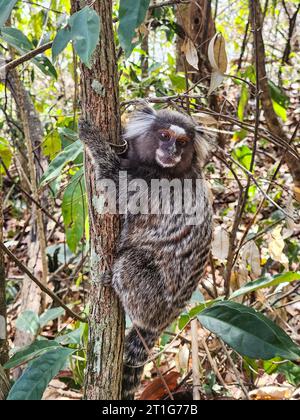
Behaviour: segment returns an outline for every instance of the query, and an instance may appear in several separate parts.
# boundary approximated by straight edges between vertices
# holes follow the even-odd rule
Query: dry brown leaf
[[[212,71],[210,87],[208,92],[208,96],[221,84],[224,79],[224,75],[227,69],[228,63],[225,45],[225,40],[221,33],[217,33],[211,40],[208,47],[208,58],[211,65],[213,71]]]
[[[189,358],[190,354],[189,348],[187,344],[183,344],[185,345],[181,346],[178,352],[177,357],[177,362],[176,364],[179,370],[182,371],[182,370],[186,371],[188,367]]]
[[[213,126],[217,127],[219,124],[219,122],[212,116],[211,115],[199,112],[192,115],[194,119],[198,122],[203,125],[209,126]]]
[[[208,58],[213,70],[222,74],[226,73],[228,63],[225,45],[225,40],[221,33],[217,33],[211,40],[209,44],[208,51]]]
[[[268,247],[269,253],[271,257],[274,261],[277,261],[284,265],[288,270],[288,260],[287,256],[283,253],[283,251],[285,244],[284,240],[281,234],[281,226],[278,226],[271,232],[270,237],[270,241]]]
[[[292,395],[292,388],[288,387],[268,386],[266,386],[250,392],[249,395],[252,400],[283,400],[290,399]]]
[[[252,274],[255,276],[253,277],[259,277],[261,273],[261,269],[260,252],[255,242],[254,241],[250,241],[243,247],[242,256],[242,262],[244,266],[249,265],[250,265]]]
[[[214,257],[220,260],[226,260],[227,256],[228,256],[229,246],[229,236],[225,229],[220,226],[217,226],[214,232],[214,236],[212,246],[212,253]]]
[[[197,50],[192,40],[187,37],[186,37],[181,49],[182,51],[185,55],[187,62],[194,68],[198,70],[199,70],[198,62],[199,60]]]
[[[167,395],[167,391],[164,384],[163,383],[159,377],[154,380],[147,386],[146,387],[140,397],[140,400],[159,400],[163,398],[163,397]],[[178,372],[169,372],[168,374],[164,375],[164,380],[165,380],[168,387],[171,392],[175,390],[177,386],[177,382],[180,375]]]

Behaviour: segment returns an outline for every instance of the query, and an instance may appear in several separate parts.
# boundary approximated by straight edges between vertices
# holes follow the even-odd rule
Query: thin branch
[[[10,174],[1,157],[0,158],[0,162],[4,169],[6,174],[9,179],[17,189],[18,190],[23,194],[33,203],[50,219],[58,226],[63,230],[64,230],[64,225],[60,222],[46,209],[25,190],[18,184],[16,183]]]
[[[149,8],[150,11],[155,9],[164,7],[177,5],[184,4],[188,4],[192,1],[188,0],[169,0],[171,1],[166,1],[151,5]]]
[[[0,242],[0,247],[7,256],[15,263],[17,267],[31,279],[36,285],[54,301],[60,306],[65,309],[66,313],[73,318],[83,323],[87,323],[87,319],[82,317],[71,310],[60,298],[47,287],[31,273],[25,265],[17,258],[14,255],[4,244],[3,242]]]
[[[174,398],[164,378],[157,365],[155,361],[153,359],[153,363],[158,375],[160,378],[171,400],[174,400]],[[151,356],[151,352],[144,338],[140,332],[138,327],[134,324],[133,324],[136,331],[144,347],[148,354],[148,356]]]
[[[198,321],[196,317],[191,323],[191,330],[192,352],[192,360],[193,382],[193,400],[201,400],[201,381],[199,369],[199,361],[198,352],[199,348],[198,339],[198,328],[197,330]]]
[[[211,354],[205,339],[203,338],[201,341],[202,344],[207,356],[209,362],[214,372],[220,383],[224,388],[224,389],[228,389],[228,388],[218,369],[217,365]]]
[[[240,386],[246,398],[246,400],[250,400],[250,397],[246,388],[242,380],[241,379],[240,374],[233,361],[231,356],[224,343],[220,338],[220,342],[223,349],[226,354],[228,360],[234,372]]]
[[[22,64],[30,60],[40,54],[51,48],[52,48],[53,42],[54,41],[51,41],[27,53],[20,57],[9,62],[5,65],[1,67],[0,68],[0,74],[4,74]]]

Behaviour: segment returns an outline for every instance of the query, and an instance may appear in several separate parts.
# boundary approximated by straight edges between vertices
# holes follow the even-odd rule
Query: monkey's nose
[[[172,141],[170,141],[167,145],[166,143],[166,147],[165,150],[170,154],[175,154],[176,150],[176,146],[175,141],[170,142]]]

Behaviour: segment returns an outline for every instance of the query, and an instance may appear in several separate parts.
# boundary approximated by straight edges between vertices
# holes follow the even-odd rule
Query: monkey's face
[[[155,151],[155,160],[157,164],[163,168],[171,168],[175,167],[180,164],[188,164],[191,160],[193,148],[193,139],[190,134],[186,132],[186,130],[178,125],[171,124],[169,127],[159,128],[157,131],[157,147]]]
[[[164,110],[155,111],[150,108],[145,108],[135,113],[127,125],[125,132],[125,138],[128,142],[129,149],[127,155],[127,160],[134,162],[138,165],[140,163],[148,167],[157,167],[166,171],[170,171],[172,176],[184,173],[190,169],[196,155],[196,132],[195,127],[191,119],[177,112]]]

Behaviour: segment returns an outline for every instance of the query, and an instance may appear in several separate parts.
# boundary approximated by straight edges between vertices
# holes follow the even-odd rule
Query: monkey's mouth
[[[167,155],[163,153],[159,150],[157,150],[156,155],[156,161],[160,166],[164,168],[168,168],[176,166],[181,160],[181,156],[171,155]]]

